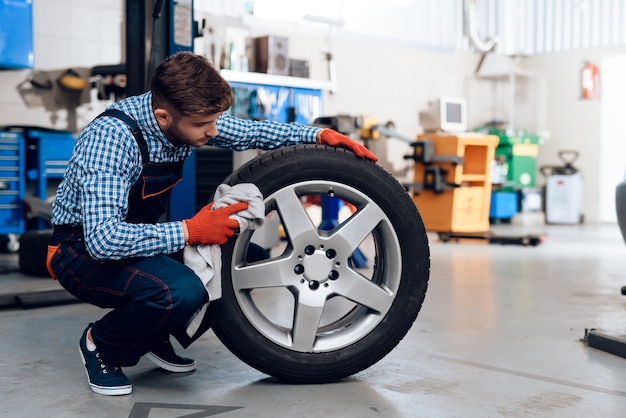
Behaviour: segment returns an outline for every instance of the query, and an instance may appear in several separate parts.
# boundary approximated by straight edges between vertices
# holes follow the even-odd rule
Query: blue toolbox
[[[4,132],[0,131],[0,235],[13,234],[20,234],[24,232],[25,228],[25,220],[24,199],[25,191],[24,172],[25,148],[22,134],[18,132]]]
[[[24,133],[26,148],[26,177],[28,180],[35,181],[35,195],[45,201],[48,197],[47,186],[48,179],[59,179],[63,177],[74,147],[76,140],[75,136],[71,132],[40,128],[25,128]]]
[[[2,143],[0,155],[0,195],[2,199],[0,209],[9,209],[13,212],[0,215],[0,234],[19,234],[29,229],[41,229],[47,227],[51,214],[51,208],[47,197],[54,196],[56,184],[48,184],[50,179],[61,179],[65,172],[76,141],[74,133],[41,127],[11,125],[0,128]],[[14,199],[9,203],[6,199]]]

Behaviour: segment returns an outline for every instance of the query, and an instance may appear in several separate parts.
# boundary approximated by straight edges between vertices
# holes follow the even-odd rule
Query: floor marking
[[[150,413],[151,409],[191,410],[200,411],[189,414],[181,415],[178,418],[198,418],[207,417],[220,414],[241,408],[243,407],[229,406],[218,406],[196,405],[179,404],[169,403],[136,402],[128,417],[130,418],[148,418]]]

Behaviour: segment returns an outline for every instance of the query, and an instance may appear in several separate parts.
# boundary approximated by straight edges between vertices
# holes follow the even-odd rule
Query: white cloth
[[[263,202],[263,197],[260,191],[253,183],[242,183],[232,186],[221,184],[217,189],[214,196],[212,209],[219,209],[229,205],[244,201],[248,203],[248,208],[230,217],[239,221],[240,233],[249,229],[253,230],[262,226],[265,219],[265,206]],[[222,297],[221,274],[221,245],[186,245],[183,252],[184,264],[191,268],[202,281],[208,292],[210,302]],[[205,304],[201,310],[194,315],[187,329],[189,335],[194,334],[209,304]]]

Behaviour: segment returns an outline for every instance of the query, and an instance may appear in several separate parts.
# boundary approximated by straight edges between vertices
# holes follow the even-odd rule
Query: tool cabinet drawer
[[[24,232],[25,226],[24,195],[25,191],[24,182],[24,141],[21,133],[11,132],[4,132],[0,131],[0,234],[20,234]]]
[[[52,133],[36,131],[31,130],[27,138],[26,163],[27,175],[30,180],[35,180],[40,177],[55,178],[62,178],[72,153],[73,148],[75,144],[75,139],[73,135],[69,133]]]

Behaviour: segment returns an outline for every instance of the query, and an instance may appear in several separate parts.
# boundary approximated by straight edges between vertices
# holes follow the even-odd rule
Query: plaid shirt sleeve
[[[85,242],[90,255],[96,259],[107,259],[112,260],[124,258],[169,253],[179,250],[184,247],[184,237],[181,222],[170,222],[154,224],[132,224],[124,222],[128,211],[128,193],[141,171],[141,157],[130,130],[122,122],[112,118],[98,119],[79,139],[62,183],[59,187],[53,210],[52,224],[82,225],[85,236]]]
[[[280,147],[300,144],[305,143],[315,143],[317,134],[322,129],[297,123],[286,124],[277,122],[263,121],[255,121],[236,118],[230,114],[224,112],[217,121],[218,135],[208,141],[208,145],[219,147],[232,149],[238,151],[249,149],[257,149],[268,150]]]

